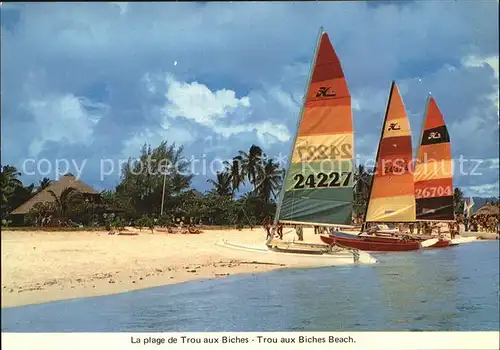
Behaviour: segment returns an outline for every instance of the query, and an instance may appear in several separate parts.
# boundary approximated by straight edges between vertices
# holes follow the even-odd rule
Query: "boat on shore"
[[[270,261],[296,265],[330,266],[377,262],[368,254],[348,247],[300,242],[287,242],[282,239],[282,232],[275,236],[278,223],[295,226],[298,230],[300,241],[302,237],[302,226],[314,226],[318,224],[329,226],[337,225],[350,227],[353,201],[353,130],[351,97],[339,59],[326,33],[321,28],[319,35],[300,114],[282,188],[279,195],[272,233],[268,235],[265,246],[245,246],[227,242],[222,243],[222,247],[238,249],[241,254],[247,252],[258,253],[259,261]]]
[[[245,259],[253,262],[265,264],[273,264],[291,267],[325,267],[355,265],[374,264],[378,261],[366,252],[338,247],[322,247],[330,249],[325,249],[320,253],[316,252],[312,253],[309,251],[298,251],[300,244],[283,242],[278,249],[270,248],[266,244],[256,245],[249,245],[232,242],[225,240],[216,241],[216,246],[224,250],[224,255],[229,255],[237,259]],[[287,246],[291,248],[287,250]]]
[[[419,143],[415,173],[411,175],[407,160],[412,158],[410,127],[399,91],[393,81],[376,158],[376,170],[370,190],[369,201],[361,234],[349,237],[336,232],[329,237],[322,237],[323,242],[331,242],[335,241],[348,246],[366,250],[403,251],[424,248],[432,249],[449,247],[459,244],[443,237],[419,236],[399,233],[397,229],[390,229],[385,225],[377,225],[374,230],[364,231],[366,223],[385,222],[455,222],[453,206],[453,192],[450,139],[444,119],[433,97],[428,97]],[[390,163],[405,160],[403,166],[395,167]],[[419,248],[416,242],[421,243]],[[403,202],[397,203],[403,198]]]
[[[415,222],[415,193],[412,173],[408,171],[410,162],[412,158],[411,135],[409,123],[403,101],[394,80],[391,85],[375,162],[375,169],[369,195],[368,202],[364,217],[361,235],[349,237],[336,230],[327,236],[321,235],[321,240],[328,244],[337,244],[366,251],[387,252],[397,252],[419,250],[422,246],[418,240],[394,237],[398,231],[387,227],[377,227],[380,232],[372,232],[378,234],[368,236],[365,230],[367,223],[377,224],[391,222]]]
[[[360,238],[351,238],[343,237],[337,234],[333,234],[329,235],[321,235],[320,238],[324,243],[333,245],[334,244],[353,248],[369,252],[402,252],[418,250],[422,247],[420,242],[413,240],[395,239],[379,240],[362,237]]]

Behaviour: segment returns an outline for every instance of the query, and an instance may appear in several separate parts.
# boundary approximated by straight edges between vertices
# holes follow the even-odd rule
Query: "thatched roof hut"
[[[486,204],[481,207],[472,215],[473,217],[479,215],[500,215],[500,210],[499,206],[490,204]]]
[[[95,189],[77,179],[74,175],[69,174],[60,178],[60,180],[50,185],[46,188],[37,194],[20,206],[11,212],[11,215],[21,215],[28,214],[29,212],[35,205],[37,203],[53,202],[54,198],[49,191],[53,191],[59,197],[66,188],[71,187],[75,188],[78,191],[85,195],[95,196],[99,196],[99,191],[98,193]]]

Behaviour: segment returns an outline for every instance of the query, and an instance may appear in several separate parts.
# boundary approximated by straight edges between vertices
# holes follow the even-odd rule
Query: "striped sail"
[[[429,220],[450,221],[454,220],[453,193],[452,168],[452,158],[449,135],[442,115],[433,97],[428,98],[424,124],[417,157],[416,169],[414,174],[415,186],[416,208],[416,216],[417,220]]]
[[[278,216],[279,220],[286,222],[351,224],[353,193],[353,134],[351,98],[341,65],[327,34],[323,32],[320,37],[301,117],[284,186],[284,193]]]
[[[376,165],[366,214],[365,222],[404,222],[415,221],[415,200],[413,175],[409,168],[411,164],[412,156],[411,130],[404,105],[397,86],[393,80],[391,88],[376,159]]]

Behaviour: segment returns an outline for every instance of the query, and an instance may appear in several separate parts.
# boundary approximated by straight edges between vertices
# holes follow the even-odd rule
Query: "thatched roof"
[[[500,214],[500,210],[499,206],[489,204],[485,204],[474,213],[473,216],[480,215],[498,215]]]
[[[82,182],[72,175],[66,175],[61,177],[59,181],[53,183],[20,206],[10,213],[14,215],[19,214],[27,214],[33,208],[36,203],[42,202],[53,202],[54,200],[53,196],[49,192],[51,189],[58,197],[67,187],[72,187],[84,194],[98,195],[99,193],[94,189],[88,185]]]

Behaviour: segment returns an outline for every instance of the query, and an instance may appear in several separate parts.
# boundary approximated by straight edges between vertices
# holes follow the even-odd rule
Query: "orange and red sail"
[[[412,151],[411,132],[409,122],[402,98],[396,84],[392,82],[391,88],[376,159],[376,163],[365,220],[365,222],[408,222],[415,221],[415,195],[413,173],[411,168],[412,160]]]
[[[324,223],[351,224],[353,193],[353,129],[351,103],[351,98],[341,65],[327,34],[323,32],[320,36],[316,54],[313,64],[311,79],[305,97],[305,101],[289,167],[287,172],[283,198],[279,213],[279,220],[312,223]]]
[[[453,193],[452,168],[452,157],[449,134],[442,114],[438,107],[434,98],[429,97],[427,104],[422,135],[419,145],[415,173],[414,172],[416,204],[416,220],[429,220],[450,221],[454,220]]]

